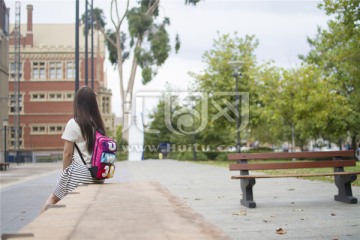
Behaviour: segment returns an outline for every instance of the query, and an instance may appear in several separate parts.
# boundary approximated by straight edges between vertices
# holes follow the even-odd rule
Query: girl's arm
[[[65,141],[63,155],[63,171],[66,168],[71,164],[73,155],[74,147],[74,143],[66,140]]]

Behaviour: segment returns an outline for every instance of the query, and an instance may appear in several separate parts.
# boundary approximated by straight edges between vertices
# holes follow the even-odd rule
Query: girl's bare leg
[[[44,212],[46,209],[48,205],[56,204],[56,203],[60,201],[60,198],[59,198],[55,195],[52,193],[46,201],[40,212],[40,214]]]

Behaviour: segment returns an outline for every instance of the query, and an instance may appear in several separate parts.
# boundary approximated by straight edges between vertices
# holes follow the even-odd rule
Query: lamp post
[[[4,120],[3,121],[4,137],[4,162],[7,162],[7,132],[8,120],[6,119]]]
[[[232,66],[233,70],[233,74],[232,75],[235,79],[236,84],[235,87],[235,98],[238,105],[242,105],[240,104],[239,91],[239,87],[238,78],[242,76],[240,70],[240,68],[243,62],[241,61],[229,61],[228,64]],[[236,119],[236,127],[237,135],[236,150],[237,152],[241,152],[241,141],[239,127],[240,129],[240,120],[239,118],[241,114],[241,113],[238,107],[237,110],[237,114],[235,115]]]
[[[79,88],[79,0],[76,0],[75,11],[75,94]]]

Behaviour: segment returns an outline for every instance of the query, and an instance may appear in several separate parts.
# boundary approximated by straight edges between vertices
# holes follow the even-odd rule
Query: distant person
[[[48,205],[55,204],[72,191],[80,184],[103,183],[103,180],[94,180],[91,175],[88,167],[84,165],[77,151],[74,151],[74,143],[76,143],[80,150],[86,163],[90,164],[95,138],[95,131],[97,130],[105,133],[104,123],[101,117],[96,98],[95,92],[90,87],[82,87],[77,92],[74,99],[73,109],[74,111],[74,117],[69,120],[61,137],[64,141],[63,158],[63,171],[57,184],[41,210],[41,213],[45,211]]]
[[[284,143],[282,147],[283,148],[283,152],[289,152],[289,144],[288,143]]]
[[[360,141],[357,146],[356,155],[358,161],[360,161]]]
[[[349,142],[348,141],[345,145],[345,150],[351,150],[351,146]]]

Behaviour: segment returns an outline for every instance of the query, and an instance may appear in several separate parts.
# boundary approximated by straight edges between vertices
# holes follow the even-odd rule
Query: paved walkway
[[[337,191],[335,184],[289,178],[285,179],[258,179],[253,192],[258,207],[254,209],[248,209],[239,204],[240,197],[239,181],[230,179],[231,173],[225,168],[185,162],[166,160],[148,160],[140,162],[118,162],[116,176],[108,182],[131,182],[146,181],[157,182],[167,189],[174,195],[181,199],[194,210],[203,216],[206,220],[222,229],[232,239],[360,239],[360,204],[350,205],[334,201],[333,196]],[[45,191],[48,195],[56,181],[59,172],[9,186],[1,188],[1,232],[6,233],[9,225],[16,225],[20,230],[22,221],[17,221],[21,215],[21,210],[26,212],[29,207],[27,203],[31,199],[37,199],[32,208],[40,209],[45,197],[40,201],[39,197]],[[11,219],[2,213],[9,203],[14,205],[12,211],[17,211],[17,215]],[[31,186],[35,186],[31,189],[26,202],[15,201],[20,194],[20,190],[25,192]],[[360,187],[353,187],[353,195],[360,200]],[[280,235],[275,231],[281,228],[284,234]],[[3,178],[3,171],[0,176]]]

